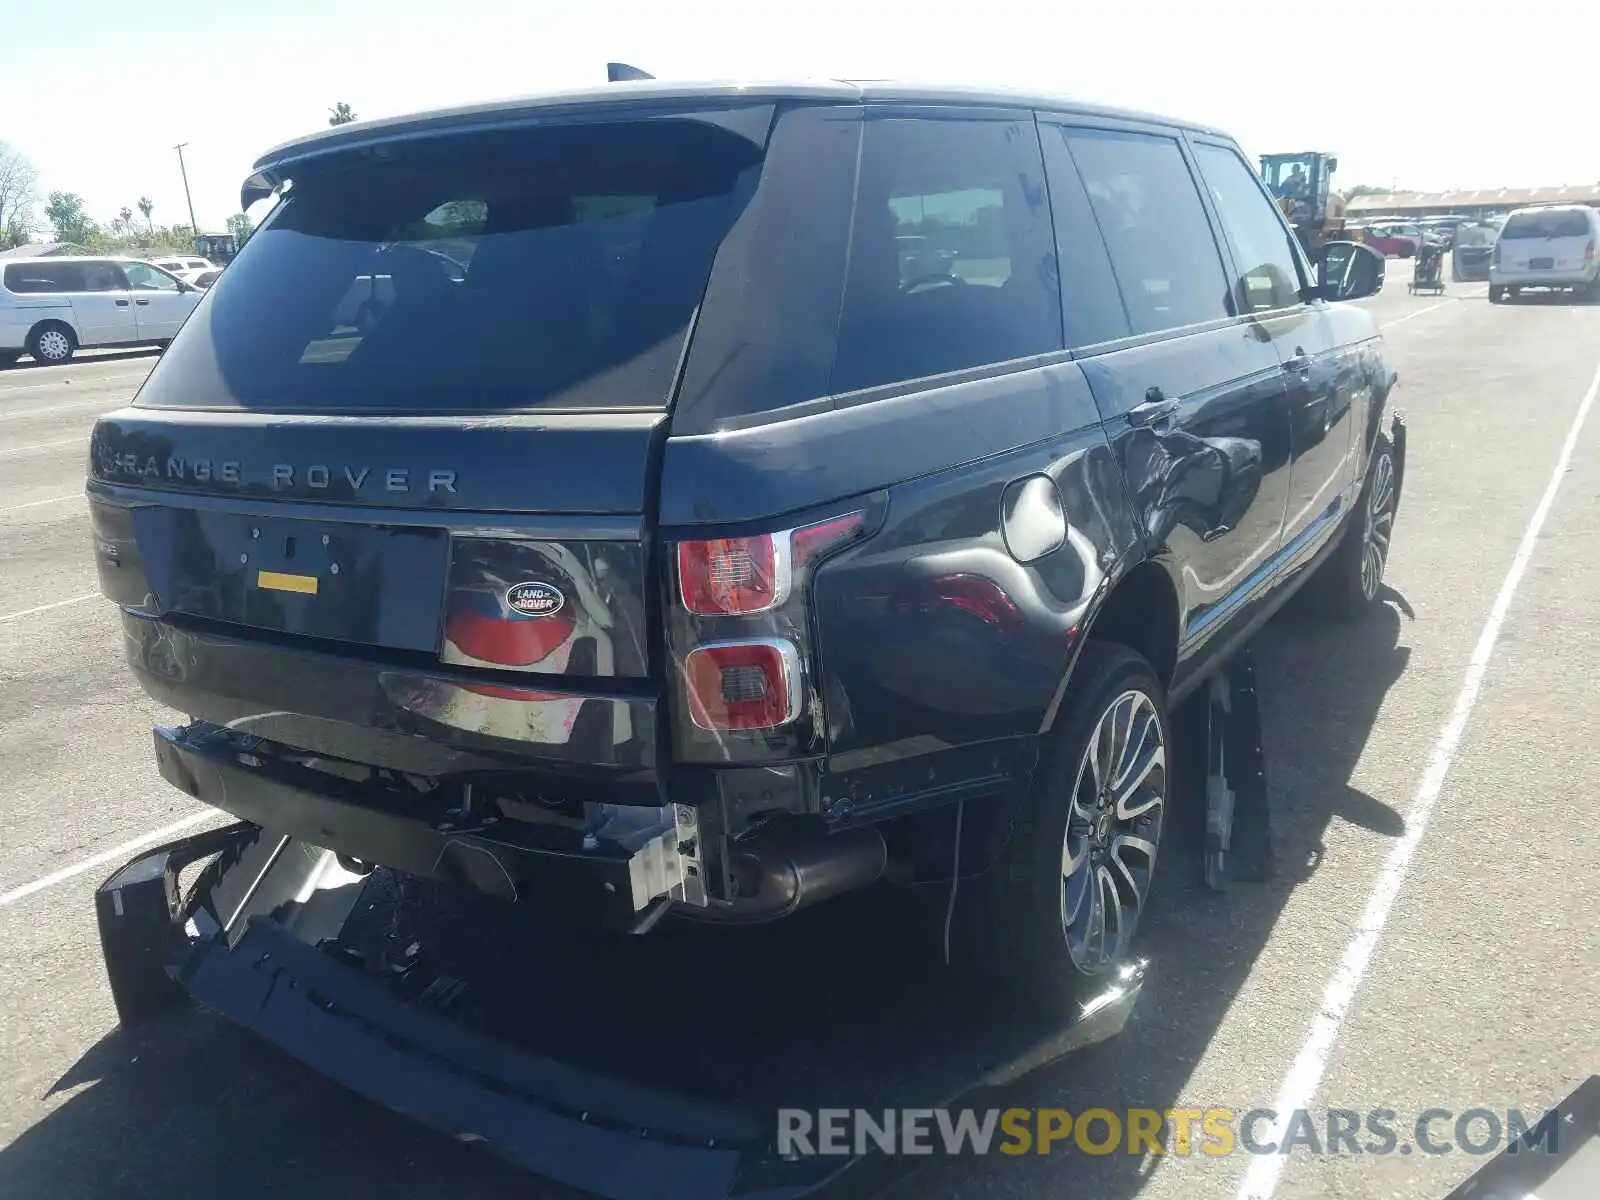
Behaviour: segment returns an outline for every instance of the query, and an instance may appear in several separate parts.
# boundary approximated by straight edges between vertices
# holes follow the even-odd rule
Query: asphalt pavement
[[[1367,303],[1385,326],[1411,431],[1411,454],[1384,606],[1357,627],[1331,629],[1292,605],[1259,638],[1278,875],[1217,896],[1200,888],[1194,864],[1167,857],[1144,943],[1153,974],[1122,1038],[1022,1083],[1008,1103],[1068,1108],[1253,1109],[1300,1097],[1319,1123],[1326,1108],[1395,1110],[1402,1143],[1424,1109],[1544,1112],[1600,1067],[1599,821],[1590,797],[1600,752],[1600,413],[1567,439],[1600,370],[1600,306],[1556,297],[1491,307],[1481,285],[1451,284],[1443,298],[1407,294],[1405,264],[1392,264],[1387,290]],[[104,982],[92,914],[92,890],[117,863],[163,831],[212,819],[156,776],[148,728],[168,715],[142,695],[123,666],[117,621],[95,591],[82,487],[87,434],[96,416],[126,401],[156,360],[150,354],[117,352],[50,368],[19,364],[0,375],[0,1198],[147,1196],[200,1189],[238,1196],[490,1198],[552,1194],[483,1154],[376,1109],[218,1020],[183,1009],[135,1032],[119,1031]],[[1247,1183],[1274,1197],[1441,1197],[1480,1165],[1470,1153],[1292,1154],[1268,1172],[1254,1156],[1079,1154],[973,1159],[931,1165],[897,1187],[895,1196],[1234,1198]],[[1570,464],[1545,503],[1564,451]]]

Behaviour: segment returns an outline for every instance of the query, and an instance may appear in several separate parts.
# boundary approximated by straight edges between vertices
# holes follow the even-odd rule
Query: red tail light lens
[[[799,714],[800,692],[800,665],[798,652],[793,643],[778,639],[707,644],[691,651],[683,661],[690,718],[702,729],[717,731],[756,730],[776,728],[794,721]]]
[[[1587,262],[1593,261],[1596,251],[1596,240],[1592,238],[1586,244],[1584,254],[1584,261]]]
[[[864,526],[864,513],[855,513],[797,529],[748,537],[679,542],[677,556],[680,595],[686,610],[697,615],[747,616],[777,608],[788,599],[795,570],[830,549],[858,535]]]
[[[717,539],[679,543],[678,563],[681,598],[687,610],[700,615],[749,615],[773,609],[787,598],[790,574],[787,539],[777,535],[759,535],[754,537]]]

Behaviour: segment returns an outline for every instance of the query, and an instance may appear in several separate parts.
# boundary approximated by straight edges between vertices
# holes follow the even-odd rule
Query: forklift
[[[1347,236],[1345,219],[1346,203],[1343,196],[1331,190],[1331,177],[1338,164],[1337,157],[1327,152],[1308,151],[1263,155],[1260,160],[1260,176],[1284,213],[1308,255],[1326,242],[1343,239]]]

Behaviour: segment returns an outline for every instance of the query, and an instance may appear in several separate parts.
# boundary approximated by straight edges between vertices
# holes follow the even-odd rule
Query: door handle
[[[130,302],[126,299],[117,299],[113,301],[116,307],[128,307]]]
[[[1181,402],[1166,396],[1158,386],[1147,389],[1145,401],[1131,408],[1125,416],[1131,427],[1143,428],[1170,423],[1177,415],[1181,407]]]
[[[136,304],[141,306],[145,306],[149,304],[149,300],[147,299],[141,298],[136,300]]]

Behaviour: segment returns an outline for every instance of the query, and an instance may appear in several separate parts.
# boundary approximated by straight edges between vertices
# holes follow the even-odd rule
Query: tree
[[[27,158],[4,142],[0,142],[0,248],[7,248],[25,243],[30,238],[35,226],[35,217],[38,200],[36,169]]]
[[[118,223],[121,231],[125,233],[133,233],[133,210],[126,205],[119,211],[118,218]]]
[[[247,214],[241,212],[228,217],[226,224],[228,231],[235,238],[235,250],[242,248],[252,233],[252,227],[250,219]]]
[[[87,246],[99,233],[97,224],[87,215],[82,197],[75,193],[53,191],[49,195],[45,208],[45,213],[55,232],[58,241]]]
[[[151,219],[151,215],[153,210],[153,201],[148,197],[142,197],[138,202],[138,207],[140,211],[145,218],[150,232],[154,233],[154,227]]]
[[[330,115],[328,121],[329,126],[337,126],[356,121],[358,117],[348,103],[339,102],[329,110]]]

